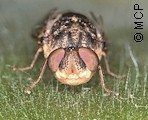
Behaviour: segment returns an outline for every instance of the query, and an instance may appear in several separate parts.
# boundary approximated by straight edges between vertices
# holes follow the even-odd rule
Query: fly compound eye
[[[48,58],[48,65],[50,69],[54,72],[56,72],[58,69],[59,65],[65,54],[65,50],[63,49],[58,49],[54,51],[53,51]]]
[[[79,51],[78,51],[81,58],[84,62],[89,70],[91,71],[95,71],[97,69],[99,62],[98,58],[95,52],[91,50],[88,48],[79,48]]]

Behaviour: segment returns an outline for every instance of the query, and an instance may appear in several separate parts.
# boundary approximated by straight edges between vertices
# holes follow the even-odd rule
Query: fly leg
[[[39,55],[43,50],[41,47],[37,50],[36,54],[35,54],[33,59],[30,65],[26,67],[21,67],[23,68],[19,67],[14,66],[13,69],[14,71],[18,70],[23,71],[32,69]],[[47,58],[42,68],[39,76],[37,80],[30,85],[25,91],[25,93],[30,94],[32,88],[33,89],[35,86],[41,79],[45,70],[47,62]]]
[[[108,74],[116,78],[120,79],[126,77],[126,75],[118,75],[112,72],[110,69],[108,61],[106,54],[102,55],[104,56],[104,60],[106,68]]]
[[[26,67],[19,67],[13,66],[13,70],[16,71],[16,70],[23,71],[32,69],[39,55],[43,50],[42,48],[39,48],[34,56],[34,57],[30,65]]]
[[[106,43],[104,39],[105,39],[105,37],[104,33],[102,29],[103,25],[103,20],[102,16],[99,16],[98,18],[93,14],[95,13],[91,12],[91,15],[96,22],[97,28],[97,37],[98,39],[97,40],[99,48],[102,48],[103,50],[103,54],[101,54],[105,57],[104,58],[106,69],[108,74],[114,77],[120,79],[118,78],[123,78],[127,76],[125,75],[118,75],[112,72],[110,69],[108,61],[106,54]],[[99,56],[99,53],[98,54]]]
[[[120,94],[115,92],[114,92],[107,88],[104,81],[104,77],[102,71],[101,65],[98,66],[99,72],[99,73],[101,84],[103,88],[107,93],[107,94],[112,95],[118,96]]]
[[[43,75],[47,65],[47,61],[49,60],[46,59],[40,73],[36,81],[33,82],[29,87],[25,89],[25,93],[30,94],[32,89],[34,88],[36,84],[40,81]]]

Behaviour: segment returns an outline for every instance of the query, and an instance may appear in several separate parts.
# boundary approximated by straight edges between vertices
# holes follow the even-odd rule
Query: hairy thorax
[[[44,36],[50,34],[48,38],[43,41],[44,56],[48,59],[48,63],[49,67],[54,73],[56,78],[61,82],[65,84],[73,85],[77,85],[82,84],[89,81],[93,75],[96,70],[99,63],[99,59],[101,59],[102,53],[102,44],[98,43],[97,39],[97,32],[95,27],[91,21],[86,17],[80,14],[70,12],[68,13],[62,14],[53,24],[52,26],[48,25],[47,24],[46,29],[44,33]],[[99,56],[96,55],[98,54]]]

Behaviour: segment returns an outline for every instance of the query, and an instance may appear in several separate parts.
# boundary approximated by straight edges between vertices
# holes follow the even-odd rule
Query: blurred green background
[[[118,119],[125,120],[148,120],[148,84],[147,80],[148,68],[147,64],[148,58],[147,54],[148,48],[148,33],[147,35],[148,25],[147,6],[148,2],[145,0],[90,0],[41,0],[43,1],[35,0],[0,0],[0,92],[0,120],[39,120],[44,119],[49,120],[103,120],[110,119],[114,120]],[[88,84],[76,87],[70,87],[59,84],[48,69],[47,69],[42,81],[34,88],[32,93],[29,95],[24,94],[23,90],[34,80],[37,78],[44,59],[42,55],[35,65],[34,69],[31,71],[22,72],[18,71],[16,72],[12,71],[12,65],[24,66],[29,65],[38,46],[31,37],[30,34],[34,26],[54,7],[58,7],[58,11],[65,11],[69,10],[82,13],[90,17],[89,12],[92,11],[97,16],[102,15],[104,22],[104,30],[107,36],[108,50],[108,57],[112,71],[121,74],[127,73],[129,75],[122,80],[118,80],[106,74],[104,63],[102,62],[106,82],[108,87],[120,93],[120,97],[110,97],[105,94],[99,83],[98,85],[99,77],[97,73]],[[139,4],[139,6],[142,10],[143,18],[140,20],[135,19],[134,16],[135,12],[134,7],[135,4]],[[143,33],[143,42],[135,42],[134,37],[135,33]],[[136,21],[143,22],[143,29],[138,30],[134,30],[135,24]]]

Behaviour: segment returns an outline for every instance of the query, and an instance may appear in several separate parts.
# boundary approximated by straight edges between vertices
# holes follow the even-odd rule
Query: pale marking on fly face
[[[81,78],[90,78],[90,77],[92,73],[87,67],[85,71],[80,73],[79,76]]]

